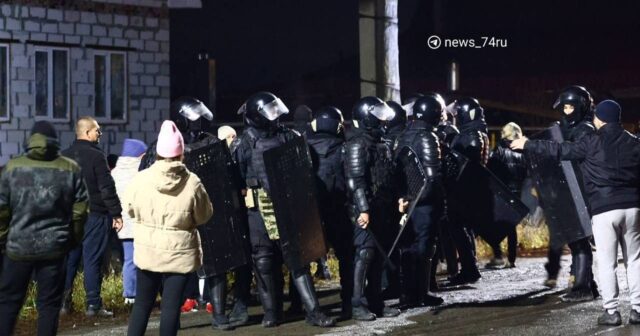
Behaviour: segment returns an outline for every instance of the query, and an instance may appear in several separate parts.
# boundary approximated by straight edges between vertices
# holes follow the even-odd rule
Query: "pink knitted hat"
[[[159,133],[156,147],[156,151],[158,155],[166,158],[172,158],[177,157],[183,154],[184,150],[184,141],[182,136],[176,125],[171,121],[165,120],[162,125]]]

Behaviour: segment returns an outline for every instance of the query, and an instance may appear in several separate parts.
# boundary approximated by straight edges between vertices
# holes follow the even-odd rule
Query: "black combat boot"
[[[432,295],[429,292],[431,279],[431,259],[427,259],[426,262],[417,261],[423,265],[417,265],[418,273],[418,294],[422,296],[420,303],[424,306],[438,306],[443,303],[443,299],[439,297]]]
[[[213,329],[224,330],[229,330],[233,329],[225,313],[226,293],[226,274],[222,274],[211,277],[209,282],[209,286],[211,301],[213,308],[212,325]]]
[[[354,266],[354,282],[352,304],[352,317],[354,320],[365,321],[372,321],[376,319],[376,315],[369,311],[366,305],[366,300],[364,296],[365,291],[367,271],[373,259],[373,252],[368,249],[360,249],[356,254]]]
[[[591,282],[593,279],[591,268],[591,259],[589,255],[581,252],[576,255],[574,259],[575,282],[567,294],[562,297],[562,300],[566,302],[580,302],[594,300],[594,295],[591,286]]]
[[[331,327],[335,325],[336,321],[332,318],[327,317],[320,309],[320,307],[313,284],[313,281],[309,273],[305,270],[302,274],[298,275],[294,278],[294,284],[299,293],[300,299],[304,306],[306,311],[306,322],[311,325],[322,327]]]
[[[417,282],[415,270],[416,262],[415,256],[411,251],[401,250],[400,253],[400,265],[399,284],[400,288],[399,307],[402,310],[409,309],[417,306],[419,298],[415,295],[417,291],[416,286]]]
[[[256,265],[258,281],[257,280],[259,294],[263,308],[264,314],[262,322],[263,327],[268,328],[277,326],[279,322],[278,318],[282,313],[278,311],[278,307],[276,287],[272,266],[273,261],[270,258],[264,257],[256,260],[255,263]]]

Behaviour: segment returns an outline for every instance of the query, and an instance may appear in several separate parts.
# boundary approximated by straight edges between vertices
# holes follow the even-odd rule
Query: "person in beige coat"
[[[207,222],[213,213],[212,204],[199,178],[188,170],[182,162],[184,149],[184,141],[176,125],[170,121],[163,121],[156,146],[157,160],[151,167],[138,173],[131,182],[124,195],[124,207],[133,220],[134,262],[138,269],[137,276],[136,297],[128,328],[128,335],[144,335],[155,299],[161,285],[163,289],[161,308],[160,335],[177,335],[182,295],[187,279],[187,274],[195,271],[202,265],[202,253],[199,235],[196,227]]]

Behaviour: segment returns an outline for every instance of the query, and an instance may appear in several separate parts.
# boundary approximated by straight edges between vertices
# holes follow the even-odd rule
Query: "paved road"
[[[253,325],[237,329],[231,333],[211,330],[209,316],[203,312],[183,314],[180,335],[208,335],[217,334],[250,335],[310,335],[317,334],[354,336],[386,334],[401,335],[608,335],[640,335],[640,327],[625,325],[614,328],[598,327],[595,322],[601,311],[600,300],[576,304],[565,303],[560,300],[561,288],[566,287],[568,259],[566,255],[563,259],[563,269],[559,284],[559,289],[549,290],[541,285],[546,275],[542,266],[545,260],[541,258],[519,258],[518,268],[483,272],[481,281],[470,286],[448,289],[439,293],[445,300],[445,304],[437,309],[419,308],[406,311],[398,317],[367,322],[341,321],[336,328],[322,329],[307,326],[301,316],[290,318],[288,322],[274,329],[265,329],[260,326],[260,307],[250,309]],[[80,326],[72,330],[62,330],[61,335],[125,335],[127,326],[121,325]],[[321,290],[321,304],[333,314],[338,315],[339,300],[336,289]],[[622,281],[621,290],[623,320],[628,320],[628,292],[626,281]],[[158,318],[154,317],[149,323],[148,335],[157,335]],[[624,276],[624,266],[620,264],[619,275]]]

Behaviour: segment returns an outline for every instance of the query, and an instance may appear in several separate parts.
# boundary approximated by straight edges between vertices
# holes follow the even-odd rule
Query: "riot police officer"
[[[595,132],[595,127],[592,122],[594,105],[592,96],[584,87],[574,85],[563,90],[554,103],[553,108],[562,111],[562,116],[559,123],[565,141],[578,142],[584,137]],[[593,278],[592,265],[593,257],[589,238],[584,238],[579,240],[569,243],[572,256],[572,262],[571,269],[574,281],[569,291],[562,299],[568,301],[583,301],[593,299],[599,295]],[[549,249],[549,261],[546,266],[550,282],[555,282],[559,271],[560,265],[561,249]],[[578,179],[582,182],[582,163],[572,162]],[[580,187],[584,188],[581,182]]]
[[[380,294],[381,290],[382,257],[384,253],[371,230],[384,233],[385,217],[393,210],[380,205],[385,205],[394,195],[387,194],[394,181],[390,180],[392,173],[392,155],[390,149],[382,140],[382,125],[394,118],[394,112],[388,105],[378,98],[369,96],[361,99],[356,103],[352,111],[353,128],[348,136],[346,147],[345,169],[348,191],[350,219],[353,223],[353,243],[355,248],[354,271],[354,282],[352,302],[352,317],[357,320],[373,320],[378,316],[390,317],[399,315],[399,311],[385,306]],[[367,285],[367,296],[365,300],[365,285]]]
[[[269,196],[270,190],[263,155],[265,151],[279,146],[299,136],[297,133],[279,124],[280,115],[288,113],[288,109],[280,99],[268,92],[260,92],[251,96],[239,111],[243,116],[245,128],[235,154],[246,188],[250,238],[252,250],[252,256],[257,278],[257,285],[264,312],[264,317],[262,323],[263,327],[274,327],[280,322],[282,313],[282,301],[283,279],[281,268],[283,262],[282,254],[272,201]],[[306,321],[310,324],[323,327],[333,326],[336,322],[324,314],[320,309],[308,267],[300,269],[291,269],[294,283],[306,310]]]
[[[170,118],[176,125],[183,136],[186,145],[199,143],[201,145],[218,142],[218,138],[209,132],[214,117],[213,112],[208,109],[201,101],[195,98],[184,96],[173,101],[170,107]],[[155,162],[156,154],[156,144],[154,141],[145,154],[140,164],[139,171],[149,167]]]
[[[447,204],[450,195],[445,198],[445,207],[440,222],[440,231],[436,252],[437,259],[444,259],[446,262],[448,275],[455,276],[458,272],[458,258],[450,230],[449,212]],[[436,133],[439,139],[442,159],[449,157],[453,140],[459,133],[454,116],[448,109],[445,102],[445,107],[442,119],[436,128]],[[456,173],[447,171],[447,165],[443,165],[443,179],[445,183],[449,179],[453,179]],[[435,279],[436,263],[432,263],[432,280],[430,283],[432,291],[438,288]],[[431,92],[425,95],[432,96],[439,100],[445,101],[439,93]]]
[[[475,215],[486,210],[486,199],[472,199],[474,195],[470,192],[463,195],[459,193],[448,193],[455,196],[447,202],[451,222],[451,228],[450,232],[459,255],[461,267],[460,272],[450,280],[452,284],[475,283],[480,277],[476,261],[475,240],[474,227],[484,223],[475,223],[470,221],[471,216],[463,216],[473,212],[476,219],[482,216]],[[488,145],[487,127],[484,117],[484,110],[476,99],[469,97],[463,97],[455,101],[453,108],[457,119],[460,132],[452,141],[452,149],[461,154],[469,160],[484,165],[488,158]],[[473,205],[463,212],[460,208],[461,204]],[[456,189],[476,186],[461,186],[453,182]],[[453,188],[448,185],[447,190]]]
[[[417,99],[412,106],[413,114],[413,119],[398,139],[395,145],[396,153],[404,147],[409,147],[415,152],[423,167],[427,178],[427,185],[416,205],[399,244],[401,270],[400,274],[401,288],[400,305],[405,308],[409,308],[419,305],[436,306],[444,301],[440,298],[429,294],[431,275],[431,263],[435,253],[435,245],[438,234],[438,224],[444,205],[444,194],[441,175],[441,153],[436,128],[443,118],[444,110],[444,101],[440,96],[429,95]],[[402,197],[399,201],[401,209],[406,206],[406,200]]]
[[[353,249],[351,244],[353,232],[350,225],[346,206],[346,186],[344,170],[344,119],[340,110],[332,106],[327,106],[314,111],[312,120],[310,125],[311,131],[306,133],[307,141],[309,146],[316,178],[316,182],[321,219],[324,225],[327,238],[334,250],[339,262],[340,281],[341,287],[340,295],[342,300],[342,318],[347,319],[351,317],[351,300],[353,288]]]

